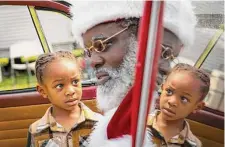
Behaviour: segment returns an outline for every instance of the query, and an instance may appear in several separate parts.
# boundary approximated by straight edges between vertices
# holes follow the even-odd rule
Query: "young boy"
[[[201,147],[201,142],[197,137],[193,135],[191,131],[188,122],[184,120],[189,114],[194,113],[204,107],[204,103],[203,100],[207,94],[209,90],[210,83],[210,79],[208,75],[203,71],[187,64],[177,64],[170,72],[161,88],[162,88],[162,92],[160,96],[159,106],[161,110],[157,110],[152,114],[149,117],[147,125],[147,133],[151,136],[149,136],[152,141],[159,146],[166,147]]]
[[[78,64],[76,59],[73,54],[67,51],[59,51],[57,52],[40,55],[36,62],[35,68],[36,70],[35,72],[38,83],[37,86],[37,91],[41,94],[43,98],[47,98],[51,102],[52,106],[48,109],[43,117],[37,121],[32,124],[29,129],[28,142],[27,146],[38,147],[59,147],[86,146],[87,142],[87,136],[90,132],[90,130],[101,115],[92,111],[81,102],[82,91],[81,78],[81,70]]]

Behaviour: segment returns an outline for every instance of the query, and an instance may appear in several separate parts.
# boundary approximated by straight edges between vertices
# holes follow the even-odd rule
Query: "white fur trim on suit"
[[[83,45],[82,34],[86,32],[89,29],[101,23],[109,21],[116,20],[120,18],[126,18],[135,17],[139,18],[142,16],[144,3],[143,1],[137,1],[127,0],[125,1],[71,1],[73,6],[71,8],[71,13],[73,16],[73,20],[72,29],[74,36],[75,41],[79,43],[82,47]],[[170,30],[176,34],[180,39],[186,47],[192,45],[194,37],[194,28],[196,24],[196,18],[192,9],[191,2],[187,0],[177,1],[166,1],[165,4],[164,23],[164,27]]]
[[[107,135],[107,128],[108,124],[116,110],[116,108],[110,110],[100,119],[99,120],[94,128],[93,132],[90,135],[90,142],[88,147],[100,147],[104,146],[105,142],[106,141],[108,140]]]
[[[132,142],[131,137],[130,135],[125,135],[119,138],[113,139],[108,140],[106,130],[109,122],[114,114],[116,110],[116,108],[110,110],[102,117],[101,117],[94,128],[94,129],[90,136],[90,141],[88,147],[130,147],[132,146]],[[147,138],[147,134],[145,137],[144,147],[154,147],[156,146],[152,144],[152,142]]]

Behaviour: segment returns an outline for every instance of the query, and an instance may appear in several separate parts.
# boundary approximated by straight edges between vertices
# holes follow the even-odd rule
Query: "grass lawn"
[[[2,83],[1,81],[0,84],[0,91],[11,90],[22,89],[35,87],[37,82],[35,75],[32,75],[30,78],[30,83],[28,86],[28,77],[27,72],[23,71],[19,71],[21,72],[17,72],[16,80],[15,85],[13,85],[12,80],[12,78],[10,77],[3,77]],[[85,80],[83,81],[88,80],[88,75],[85,71],[84,73],[83,71],[82,78]]]
[[[26,72],[20,72],[16,77],[16,83],[17,84],[13,85],[11,77],[3,77],[2,83],[1,81],[0,84],[0,91],[8,90],[21,89],[35,87],[36,85],[36,79],[35,75],[32,75],[30,78],[30,84],[28,84],[27,76],[28,78],[28,76]]]

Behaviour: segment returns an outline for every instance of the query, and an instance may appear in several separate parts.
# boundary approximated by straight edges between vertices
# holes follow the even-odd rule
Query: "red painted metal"
[[[96,98],[96,86],[92,86],[88,87],[83,87],[82,91],[83,90],[82,96],[82,100],[88,100]]]
[[[42,98],[40,94],[36,91],[31,91],[33,92],[23,92],[19,93],[7,94],[0,95],[0,108],[12,107],[25,106],[31,105],[48,104],[50,100]],[[96,88],[95,86],[92,86],[88,87],[83,87],[83,91],[82,100],[95,100],[96,94]]]
[[[143,16],[141,22],[141,26],[139,32],[139,48],[138,59],[136,67],[136,74],[135,79],[136,79],[134,84],[132,102],[132,110],[131,127],[132,143],[132,147],[135,147],[137,129],[138,117],[139,113],[139,109],[141,97],[142,85],[142,81],[144,74],[145,59],[147,48],[148,37],[148,33],[150,26],[151,22],[150,21],[150,17],[152,9],[152,1],[146,1],[145,4]],[[160,50],[160,46],[162,35],[162,31],[163,5],[163,1],[160,6],[159,21],[158,21],[156,42],[154,42],[156,47],[155,50],[153,63],[153,70],[151,75],[152,75],[149,82],[151,83],[149,89],[149,96],[147,110],[149,110],[153,98],[152,98],[155,87],[156,76],[158,71],[158,61],[161,49]],[[146,125],[148,115],[144,116],[145,118],[144,125]]]
[[[134,86],[133,91],[132,108],[131,127],[132,143],[132,147],[135,147],[136,138],[137,128],[138,113],[140,102],[141,93],[142,85],[142,80],[144,73],[145,58],[147,45],[149,28],[150,20],[150,14],[152,7],[152,3],[151,1],[147,1],[145,4],[143,16],[141,21],[141,25],[139,31],[139,45],[138,60],[136,66],[136,74]]]
[[[36,6],[41,7],[54,9],[65,13],[69,14],[69,7],[59,3],[55,1],[48,0],[40,1],[24,1],[26,0],[20,1],[6,1],[0,0],[0,5],[20,5],[27,6],[25,5],[32,6]]]

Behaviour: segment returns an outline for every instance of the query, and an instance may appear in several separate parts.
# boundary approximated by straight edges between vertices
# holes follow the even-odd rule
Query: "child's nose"
[[[177,107],[178,105],[178,101],[176,96],[171,96],[169,100],[168,101],[169,106],[173,107]]]
[[[68,96],[74,95],[75,91],[75,88],[72,86],[68,86],[67,91],[66,89],[65,95]]]

